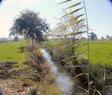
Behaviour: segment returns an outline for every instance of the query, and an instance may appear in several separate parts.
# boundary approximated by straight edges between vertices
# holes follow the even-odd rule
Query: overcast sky
[[[18,15],[19,15],[22,10],[29,9],[34,10],[36,12],[40,12],[40,16],[43,16],[41,17],[46,18],[47,22],[50,23],[51,27],[53,27],[55,25],[56,19],[63,15],[62,12],[63,7],[56,4],[63,0],[5,0],[0,7],[0,37],[4,36],[4,37],[8,36],[10,31],[9,30],[13,22],[13,19]],[[112,6],[109,2],[109,0],[85,0],[86,2],[87,9],[88,15],[89,25],[93,30],[99,37],[107,35],[111,35],[112,33]]]

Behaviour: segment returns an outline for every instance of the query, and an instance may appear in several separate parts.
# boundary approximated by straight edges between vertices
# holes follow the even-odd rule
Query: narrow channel
[[[62,91],[63,95],[71,95],[73,91],[74,83],[69,75],[65,72],[63,72],[59,71],[59,70],[55,63],[51,60],[51,56],[48,54],[46,50],[42,49],[41,50],[41,51],[43,55],[43,56],[48,63],[51,69],[51,71],[56,77],[56,81],[55,81],[57,86],[58,86],[61,91]]]

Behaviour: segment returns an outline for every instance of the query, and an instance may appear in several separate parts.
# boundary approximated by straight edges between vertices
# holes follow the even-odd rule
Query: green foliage
[[[63,16],[62,18],[68,16],[68,15],[72,15],[73,13],[77,12],[82,9],[84,8],[82,7],[83,8],[79,8],[72,11]],[[82,16],[82,15],[81,14],[81,16]],[[76,19],[75,18],[75,20],[76,20]]]
[[[67,3],[68,2],[73,0],[66,0],[60,3],[59,4]]]
[[[28,38],[37,39],[35,40],[39,41],[43,40],[43,32],[47,31],[48,29],[48,25],[45,20],[39,17],[39,14],[34,12],[30,10],[24,10],[26,11],[22,11],[20,15],[20,16],[15,19],[14,20],[14,24],[11,29],[11,33],[9,34],[18,34],[23,35]]]
[[[65,9],[67,9],[73,8],[81,4],[81,2],[79,2],[77,3],[72,5]]]

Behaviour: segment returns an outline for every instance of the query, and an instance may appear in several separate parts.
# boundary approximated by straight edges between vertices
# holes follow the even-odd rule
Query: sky
[[[63,11],[64,5],[58,5],[59,1],[60,2],[64,0],[4,0],[0,6],[0,37],[8,37],[8,36],[10,32],[9,30],[13,23],[13,20],[19,15],[21,11],[27,9],[34,10],[35,12],[39,12],[41,17],[46,19],[46,21],[51,25],[49,26],[54,27],[57,21],[57,19],[63,15]],[[88,17],[89,26],[91,31],[95,32],[98,36],[99,37],[108,35],[112,35],[112,4],[110,4],[109,0],[85,0],[87,9]]]

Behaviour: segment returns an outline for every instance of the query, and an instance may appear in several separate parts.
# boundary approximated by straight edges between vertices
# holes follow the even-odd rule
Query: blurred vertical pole
[[[82,0],[84,8],[86,20],[86,27],[87,39],[87,51],[88,49],[87,54],[88,60],[89,62],[89,33],[88,20],[87,10],[85,2],[85,0]],[[88,63],[89,67],[88,65],[88,94],[90,94],[89,91],[90,91],[90,87],[89,83],[90,77],[89,78],[90,72],[90,68],[89,70],[90,66]]]

